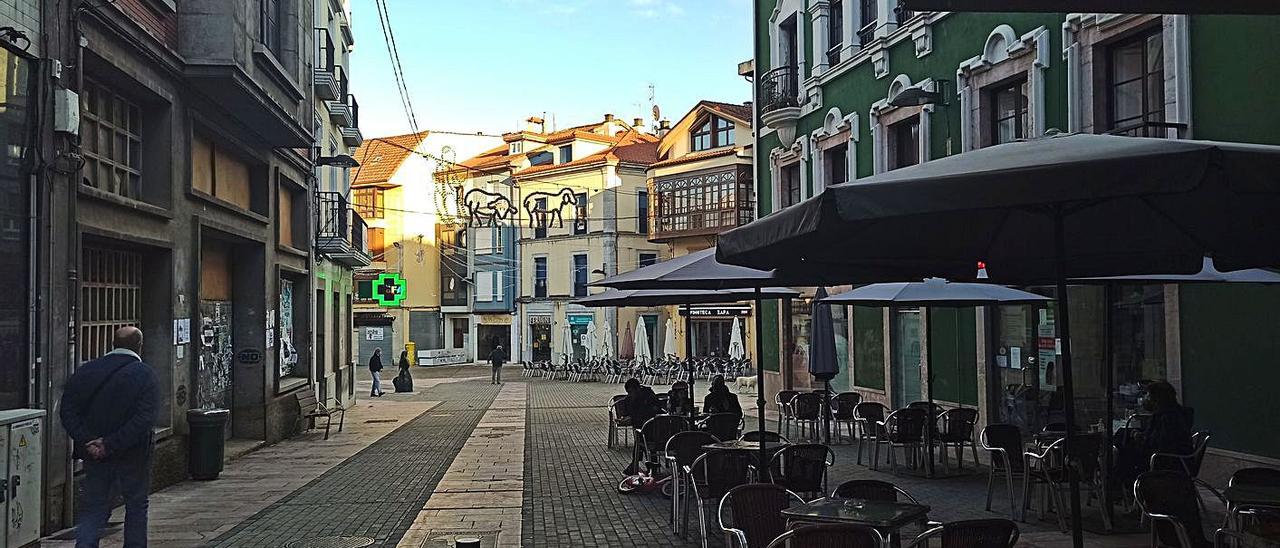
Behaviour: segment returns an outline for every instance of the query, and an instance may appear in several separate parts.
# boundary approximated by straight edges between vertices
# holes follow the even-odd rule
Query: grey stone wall
[[[26,33],[31,41],[31,46],[28,50],[31,54],[40,55],[39,46],[41,29],[40,20],[40,0],[0,0],[0,27],[13,27]]]

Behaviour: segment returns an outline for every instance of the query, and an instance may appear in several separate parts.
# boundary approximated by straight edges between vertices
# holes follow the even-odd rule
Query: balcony
[[[796,66],[781,66],[764,73],[759,83],[758,98],[760,104],[761,120],[769,127],[776,130],[784,146],[790,146],[795,140],[795,126],[801,114],[799,98],[798,73]]]
[[[716,172],[691,175],[679,175],[657,180],[654,184],[657,198],[655,207],[654,224],[649,240],[656,243],[687,237],[703,237],[717,234],[748,223],[754,220],[754,188],[749,165],[740,165],[733,168]]]
[[[351,147],[359,147],[363,142],[363,137],[359,127],[359,105],[354,96],[355,95],[347,94],[347,105],[349,109],[352,123],[349,125],[340,125],[340,131],[344,144]]]
[[[346,99],[349,95],[348,91],[349,83],[345,70],[340,66],[335,66],[334,71],[339,94],[337,98],[326,101],[326,107],[329,113],[330,122],[339,126],[350,126],[354,122],[351,109]]]
[[[341,98],[341,91],[337,77],[336,68],[336,51],[334,43],[328,30],[323,28],[316,28],[317,55],[314,68],[313,86],[316,97],[325,100],[337,100]]]
[[[362,217],[351,208],[345,196],[336,192],[317,192],[315,208],[317,230],[316,235],[316,250],[331,260],[350,267],[359,267],[368,266],[371,262],[366,240],[367,226]]]

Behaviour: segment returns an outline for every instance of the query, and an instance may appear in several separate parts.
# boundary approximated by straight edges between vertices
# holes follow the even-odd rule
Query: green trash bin
[[[187,411],[187,419],[189,428],[188,451],[189,473],[194,480],[216,480],[223,468],[224,456],[224,432],[231,413],[227,409],[200,409]]]

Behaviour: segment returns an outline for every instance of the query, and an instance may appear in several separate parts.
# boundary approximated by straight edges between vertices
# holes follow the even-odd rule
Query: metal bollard
[[[455,541],[455,548],[480,548],[481,544],[481,538],[468,537],[466,538],[457,538]]]

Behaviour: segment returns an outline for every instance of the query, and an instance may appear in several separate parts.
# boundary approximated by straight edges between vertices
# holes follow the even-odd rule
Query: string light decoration
[[[463,211],[463,206],[461,192],[462,184],[466,179],[466,172],[450,169],[456,164],[457,154],[453,147],[447,145],[441,148],[439,157],[436,162],[434,177],[437,212],[441,224],[452,225],[459,224],[455,213]]]

